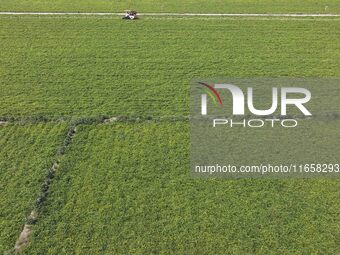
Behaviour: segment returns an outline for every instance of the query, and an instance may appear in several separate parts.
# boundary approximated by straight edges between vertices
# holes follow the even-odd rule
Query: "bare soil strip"
[[[8,122],[6,121],[0,121],[0,126],[3,126],[8,124]]]

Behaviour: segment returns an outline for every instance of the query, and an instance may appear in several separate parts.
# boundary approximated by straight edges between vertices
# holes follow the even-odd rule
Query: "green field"
[[[223,77],[340,77],[340,18],[279,18],[243,17],[213,18],[145,17],[133,22],[122,21],[119,17],[81,16],[0,16],[0,121],[9,121],[6,125],[0,124],[0,254],[12,249],[30,213],[35,205],[48,171],[57,159],[60,166],[49,187],[46,201],[42,204],[29,243],[22,254],[322,254],[340,254],[339,189],[339,180],[315,179],[285,180],[253,179],[231,180],[197,179],[190,177],[189,106],[189,86],[192,79]],[[339,123],[340,109],[338,97],[340,87],[314,87],[313,91],[318,97],[309,105],[317,117],[307,123],[314,123],[292,131],[291,138],[296,150],[290,150],[290,141],[279,139],[285,130],[274,129],[264,134],[259,131],[256,137],[246,131],[242,134],[249,138],[243,147],[231,149],[230,157],[241,156],[249,163],[266,160],[265,155],[271,155],[274,161],[319,159],[339,161]],[[0,11],[58,11],[119,12],[130,7],[142,12],[297,13],[340,13],[339,1],[192,1],[72,1],[0,0]],[[233,129],[228,135],[231,143],[239,136]],[[249,156],[247,148],[251,148],[263,157]],[[120,116],[111,123],[101,116]],[[263,141],[275,141],[269,146],[258,146]]]
[[[170,123],[145,122],[92,126],[79,126],[77,136],[61,165],[51,189],[51,193],[45,209],[43,218],[34,230],[34,236],[26,254],[219,254],[295,254],[304,253],[336,254],[339,250],[338,238],[340,221],[337,217],[340,207],[337,201],[339,186],[339,181],[311,180],[233,180],[194,180],[188,174],[188,124],[184,122]]]
[[[0,11],[44,11],[67,12],[122,12],[127,9],[135,9],[141,12],[174,12],[183,13],[187,12],[206,13],[279,13],[340,13],[340,3],[336,0],[306,0],[302,1],[286,0],[222,0],[173,0],[169,1],[145,0],[140,1],[136,0],[82,0],[75,1],[59,0],[50,1],[46,0],[0,0]]]
[[[85,117],[102,115],[157,116],[179,116],[188,115],[189,83],[195,77],[219,77],[228,76],[235,77],[266,76],[319,77],[340,76],[340,23],[338,19],[250,19],[231,18],[223,19],[144,19],[137,22],[123,22],[118,18],[36,17],[2,17],[0,24],[0,34],[3,51],[0,51],[2,99],[0,103],[0,116],[41,116],[58,117],[62,116]]]
[[[39,194],[41,186],[49,169],[52,165],[54,157],[57,151],[57,147],[61,145],[67,128],[64,124],[50,123],[51,124],[17,125],[11,125],[0,127],[0,178],[1,182],[0,189],[1,196],[0,201],[0,252],[2,253],[13,248],[16,240],[20,233],[28,215],[32,211],[35,200]]]

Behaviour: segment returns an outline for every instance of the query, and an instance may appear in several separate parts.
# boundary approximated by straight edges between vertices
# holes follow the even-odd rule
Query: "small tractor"
[[[127,10],[123,18],[121,19],[126,19],[131,20],[138,19],[137,13],[136,11],[128,10]]]

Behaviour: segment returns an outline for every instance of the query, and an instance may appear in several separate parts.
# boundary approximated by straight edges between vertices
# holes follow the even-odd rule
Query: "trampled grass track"
[[[0,167],[1,171],[0,174],[2,186],[0,190],[4,198],[0,201],[1,211],[1,217],[0,224],[2,231],[0,237],[0,252],[6,254],[11,254],[22,251],[30,241],[32,231],[36,223],[40,220],[44,205],[48,197],[50,186],[58,169],[63,157],[72,141],[78,125],[91,125],[114,122],[126,122],[130,123],[147,121],[168,122],[186,121],[189,119],[184,117],[164,118],[152,118],[110,117],[101,117],[72,120],[68,118],[53,119],[41,117],[39,118],[13,118],[1,119],[0,124]],[[23,230],[22,234],[19,233]]]
[[[106,117],[100,117],[96,118],[92,118],[73,120],[68,119],[30,118],[14,118],[2,119],[0,123],[0,155],[1,181],[3,185],[1,191],[3,198],[1,202],[1,220],[0,253],[11,254],[14,252],[14,244],[23,226],[27,226],[31,229],[41,217],[41,211],[49,193],[49,186],[53,180],[56,171],[63,156],[71,142],[78,125],[106,123],[114,121],[140,122],[141,121],[168,121],[172,122],[181,121],[186,121],[188,118],[157,118],[153,120],[149,118],[143,120],[143,118],[119,117],[110,118]],[[25,243],[17,242],[16,247],[20,251],[26,246]],[[37,163],[36,159],[41,161],[41,164]],[[37,137],[36,130],[40,131]],[[28,240],[26,238],[20,242]],[[32,155],[34,153],[39,155]]]
[[[57,149],[63,138],[66,127],[65,123],[49,122],[51,123],[38,123],[22,125],[9,123],[4,126],[0,126],[0,177],[1,181],[0,190],[1,195],[0,204],[0,254],[6,251],[12,249],[26,219],[32,209],[39,192],[45,175],[51,165]]]

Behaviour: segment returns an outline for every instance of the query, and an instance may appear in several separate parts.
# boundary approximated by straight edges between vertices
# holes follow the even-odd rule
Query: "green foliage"
[[[79,126],[77,135],[70,147],[50,188],[50,195],[43,212],[44,216],[35,227],[33,239],[25,254],[207,254],[337,254],[339,250],[338,240],[340,222],[337,216],[340,209],[338,201],[339,182],[334,180],[203,180],[191,178],[188,171],[189,160],[188,123],[151,123],[118,123],[107,125]],[[265,147],[259,149],[265,151]]]
[[[335,18],[312,19],[256,18],[143,18],[135,22],[124,22],[117,18],[61,16],[0,16],[1,49],[0,54],[0,119],[15,122],[22,125],[0,126],[0,253],[13,247],[25,221],[34,225],[32,240],[25,253],[30,254],[296,254],[338,254],[340,229],[339,215],[339,182],[330,180],[198,180],[189,177],[188,86],[192,78],[230,76],[241,77],[258,76],[327,77],[340,76],[340,21]],[[128,1],[47,1],[0,0],[0,10],[35,11],[120,11],[131,7],[141,11],[216,12],[323,12],[324,5],[329,5],[329,12],[339,12],[339,5],[334,1],[243,1]],[[319,156],[327,158],[327,149],[337,150],[338,103],[335,97],[326,103],[335,111],[324,118],[335,122],[319,124],[329,136],[325,138],[323,133],[317,133],[304,144],[313,148],[323,138],[329,146],[321,148]],[[280,145],[258,146],[261,142],[259,135],[248,143],[263,153],[289,147],[288,142],[276,140]],[[40,211],[39,220],[27,217],[35,205]],[[56,158],[59,166],[56,176],[51,166]],[[301,154],[289,156],[306,158],[309,152],[301,150]],[[116,117],[110,125],[101,123],[112,116]],[[283,158],[278,153],[272,157],[278,161]],[[242,154],[245,150],[235,148],[234,153]],[[273,130],[268,139],[280,133]],[[338,88],[333,88],[334,95],[338,95]]]
[[[0,189],[0,254],[14,247],[15,242],[19,235],[26,220],[26,218],[34,207],[35,200],[38,196],[42,181],[51,165],[56,152],[56,148],[62,141],[66,127],[62,124],[50,123],[49,124],[17,125],[0,126],[0,178],[1,182]]]
[[[340,13],[340,6],[338,0],[306,0],[302,1],[288,0],[200,0],[123,0],[76,0],[72,1],[66,0],[55,0],[51,1],[45,0],[0,0],[0,11],[31,11],[80,12],[122,12],[127,9],[133,9],[142,12],[173,12],[186,13],[184,12],[213,13],[302,13]]]
[[[275,77],[279,76],[310,77],[340,76],[340,38],[338,34],[340,23],[338,19],[263,19],[259,18],[199,19],[142,19],[135,22],[125,22],[117,18],[79,17],[29,17],[25,16],[9,17],[0,16],[0,31],[2,50],[0,54],[1,63],[0,90],[2,94],[0,105],[0,116],[47,116],[55,118],[66,116],[86,118],[96,116],[184,116],[188,116],[188,87],[191,80],[198,77],[215,77],[228,76],[243,77],[264,76]]]

